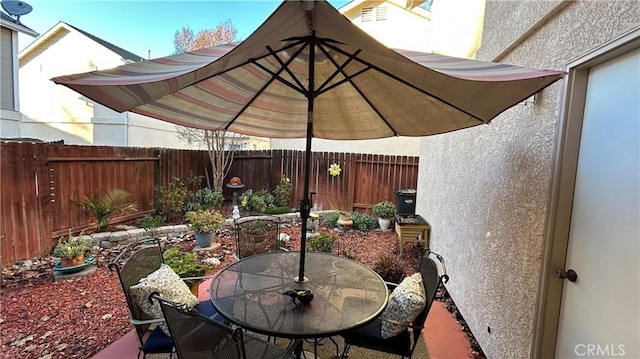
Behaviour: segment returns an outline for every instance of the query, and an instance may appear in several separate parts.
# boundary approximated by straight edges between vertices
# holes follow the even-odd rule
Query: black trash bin
[[[411,215],[415,215],[416,197],[416,189],[396,189],[397,199],[397,210],[399,215],[403,216]]]

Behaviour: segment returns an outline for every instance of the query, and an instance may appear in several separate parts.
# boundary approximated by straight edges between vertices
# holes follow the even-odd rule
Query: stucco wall
[[[489,358],[529,358],[531,353],[535,305],[540,271],[553,151],[562,85],[562,80],[539,93],[534,105],[518,105],[502,114],[489,125],[422,139],[416,210],[432,224],[431,248],[445,256],[451,280],[446,287]],[[570,3],[534,31],[521,43],[503,56],[502,62],[537,68],[563,69],[569,61],[638,25],[638,1],[578,1]],[[515,41],[519,35],[535,23],[534,18],[541,18],[558,3],[537,2],[487,1],[483,41],[477,59],[490,60]]]

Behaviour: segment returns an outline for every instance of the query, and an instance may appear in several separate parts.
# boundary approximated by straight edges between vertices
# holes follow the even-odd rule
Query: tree
[[[235,151],[246,138],[237,134],[223,130],[213,131],[177,126],[179,137],[189,143],[194,144],[204,144],[207,148],[212,168],[213,188],[222,188],[224,179],[227,175],[234,157]],[[175,32],[174,37],[174,45],[176,54],[208,47],[216,46],[222,44],[233,42],[237,34],[237,30],[233,25],[230,20],[217,25],[215,29],[207,29],[201,30],[195,37],[193,32],[189,27],[183,28]]]
[[[177,127],[178,133],[180,138],[191,144],[202,144],[206,145],[213,172],[213,188],[223,188],[223,182],[230,169],[235,154],[235,150],[242,146],[247,138],[238,134],[222,130],[216,131],[184,127]]]
[[[211,47],[235,41],[237,30],[229,19],[227,21],[217,25],[215,29],[204,29],[200,31],[195,36],[193,31],[188,27],[177,30],[174,35],[174,42],[175,54],[191,51],[194,51],[203,48]]]

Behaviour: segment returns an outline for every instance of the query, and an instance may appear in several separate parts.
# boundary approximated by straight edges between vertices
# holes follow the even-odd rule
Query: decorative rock
[[[279,236],[279,241],[283,242],[287,242],[290,241],[291,236],[285,233],[280,233]]]
[[[110,241],[121,242],[121,241],[125,241],[129,239],[129,235],[128,232],[124,231],[119,231],[117,232],[111,232],[109,238]]]
[[[221,261],[219,259],[215,258],[207,258],[205,261],[206,264],[210,266],[216,267],[220,265],[221,263]]]

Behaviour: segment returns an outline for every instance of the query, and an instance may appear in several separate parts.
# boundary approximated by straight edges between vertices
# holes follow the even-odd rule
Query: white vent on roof
[[[385,6],[380,6],[376,8],[376,21],[382,21],[387,20],[387,7]]]
[[[361,8],[361,20],[362,22],[366,22],[373,21],[373,16],[374,8],[371,7]]]

